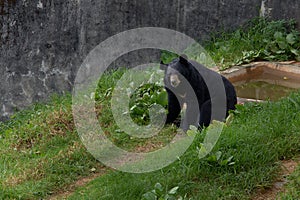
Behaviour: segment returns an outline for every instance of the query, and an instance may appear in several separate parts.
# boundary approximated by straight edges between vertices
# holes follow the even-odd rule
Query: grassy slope
[[[178,194],[182,196],[186,194],[194,199],[216,198],[227,199],[234,199],[247,198],[256,188],[269,186],[273,179],[278,168],[277,163],[280,159],[288,158],[299,153],[300,147],[300,92],[278,102],[261,104],[249,104],[239,107],[235,114],[234,122],[225,129],[214,152],[221,151],[222,155],[221,160],[233,156],[235,164],[231,166],[221,166],[219,162],[198,159],[196,148],[203,139],[203,135],[199,135],[197,140],[180,160],[160,171],[144,174],[132,174],[117,172],[112,172],[97,179],[87,186],[79,190],[69,199],[80,199],[82,195],[88,199],[100,198],[106,199],[140,199],[143,194],[153,189],[155,183],[160,182],[166,190],[179,185]],[[80,177],[90,175],[92,167],[99,171],[102,166],[85,150],[78,137],[72,121],[71,106],[71,96],[55,97],[48,105],[37,105],[30,109],[16,114],[12,120],[0,124],[0,149],[1,153],[0,166],[0,199],[37,199],[45,197],[63,188]],[[129,149],[149,143],[137,140],[114,133],[116,141],[122,148],[125,143]],[[110,116],[106,116],[106,120],[110,120]],[[173,129],[167,129],[167,133]],[[164,134],[161,138],[167,138]]]
[[[37,199],[51,194],[63,186],[71,183],[79,177],[88,175],[91,168],[97,168],[102,167],[86,151],[73,128],[71,105],[71,96],[65,97],[56,97],[47,105],[36,105],[31,109],[16,114],[13,119],[5,123],[0,123],[0,152],[1,156],[0,163],[0,199]]]
[[[222,166],[217,162],[211,162],[206,159],[201,160],[197,159],[197,155],[196,148],[201,140],[201,135],[195,143],[185,155],[181,157],[181,160],[162,170],[146,174],[131,174],[119,172],[113,172],[103,176],[95,180],[87,186],[77,191],[70,199],[140,199],[143,194],[152,190],[157,182],[161,183],[166,191],[172,187],[179,186],[178,194],[182,196],[187,195],[193,199],[247,199],[251,193],[258,188],[270,186],[276,175],[279,160],[289,158],[296,154],[299,154],[300,146],[300,112],[294,112],[300,109],[300,95],[299,93],[275,103],[267,103],[259,105],[255,104],[251,104],[239,107],[232,124],[223,132],[218,144],[214,151],[222,151],[223,160],[233,155],[235,164],[231,166]]]
[[[289,200],[300,199],[300,165],[298,165],[298,166],[294,172],[288,177],[288,181],[289,181],[286,187],[286,191],[278,195],[279,198],[283,200]]]

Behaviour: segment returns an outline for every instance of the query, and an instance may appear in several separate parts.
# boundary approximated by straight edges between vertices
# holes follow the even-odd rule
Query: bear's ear
[[[160,62],[160,68],[161,70],[165,70],[167,67],[166,63],[165,65],[161,60]]]
[[[179,62],[185,65],[189,64],[188,63],[188,57],[184,54],[183,54],[179,56]]]

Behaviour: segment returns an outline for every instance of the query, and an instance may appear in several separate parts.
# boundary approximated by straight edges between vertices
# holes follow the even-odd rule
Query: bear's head
[[[171,62],[169,64],[165,64],[161,63],[160,68],[163,70],[165,70],[164,82],[166,86],[174,88],[181,88],[186,84],[184,84],[190,75],[191,70],[189,69],[190,67],[190,65],[186,57],[184,56],[180,56],[180,57],[175,59]]]

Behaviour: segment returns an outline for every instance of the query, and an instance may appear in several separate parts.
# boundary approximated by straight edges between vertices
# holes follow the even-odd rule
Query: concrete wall
[[[35,102],[46,99],[53,93],[63,93],[71,90],[75,74],[82,61],[91,49],[107,38],[117,33],[134,28],[147,26],[164,27],[180,31],[195,39],[200,40],[208,37],[209,33],[224,28],[233,28],[260,14],[267,15],[277,19],[284,18],[295,18],[300,22],[299,3],[295,0],[282,1],[277,0],[173,0],[62,0],[0,0],[0,84],[0,119],[5,119],[16,110],[21,109]],[[144,63],[146,58],[150,61],[157,60],[157,52],[134,52],[126,62],[133,61]]]

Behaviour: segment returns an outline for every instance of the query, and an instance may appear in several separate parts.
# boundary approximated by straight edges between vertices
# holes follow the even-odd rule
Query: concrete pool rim
[[[298,79],[299,77],[299,83],[300,81],[300,62],[294,61],[275,62],[265,61],[260,61],[258,62],[254,62],[247,64],[232,67],[223,71],[216,70],[218,71],[218,72],[227,78],[232,82],[234,83],[242,80],[249,76],[249,73],[253,72],[260,73],[264,73],[265,71],[281,73],[287,74],[292,77]],[[242,98],[238,97],[238,102],[242,104],[246,102],[265,102],[262,100],[250,99]],[[285,80],[283,76],[283,82],[288,80],[289,79]]]

